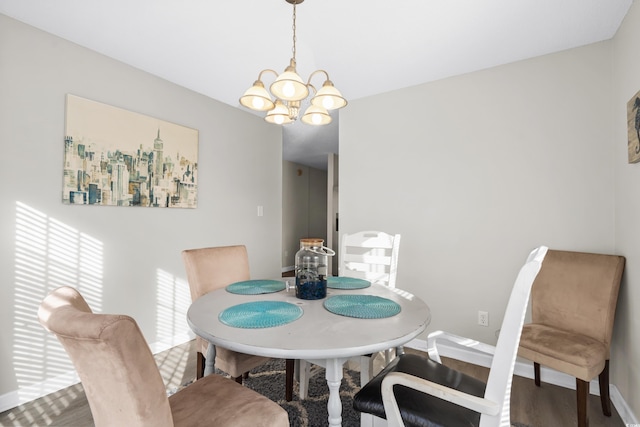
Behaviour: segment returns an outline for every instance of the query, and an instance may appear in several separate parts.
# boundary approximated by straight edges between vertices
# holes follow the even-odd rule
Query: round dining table
[[[328,289],[326,298],[315,300],[305,300],[297,298],[293,284],[294,280],[283,278],[284,289],[274,292],[258,294],[243,294],[233,293],[224,288],[203,295],[192,303],[187,314],[188,325],[196,334],[209,342],[206,358],[205,375],[214,372],[215,345],[243,353],[282,359],[301,359],[324,366],[329,392],[327,407],[329,426],[341,426],[342,405],[339,394],[339,389],[343,376],[343,364],[353,357],[371,354],[391,348],[400,347],[424,332],[430,321],[430,309],[424,301],[408,292],[398,289],[376,284],[360,289]],[[275,326],[248,324],[233,325],[226,315],[247,303],[270,304],[281,304],[288,303],[294,314],[287,310],[285,323]],[[367,298],[377,298],[394,306],[397,312],[382,313],[380,318],[369,318],[367,312],[353,314],[359,317],[331,312],[325,306],[325,302],[338,301],[330,298],[342,295],[361,295]],[[230,319],[242,319],[241,314]]]

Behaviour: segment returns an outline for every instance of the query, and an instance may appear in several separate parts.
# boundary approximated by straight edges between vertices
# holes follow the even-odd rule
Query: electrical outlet
[[[489,325],[489,313],[485,311],[478,311],[478,325],[488,327]]]

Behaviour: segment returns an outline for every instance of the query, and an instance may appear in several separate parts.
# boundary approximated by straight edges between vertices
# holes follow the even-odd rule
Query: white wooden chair
[[[401,235],[397,234],[393,235],[378,231],[363,231],[355,233],[343,235],[339,253],[339,276],[351,277],[364,279],[376,284],[383,284],[391,288],[395,288],[399,248]]]
[[[400,240],[401,234],[392,235],[379,231],[362,231],[351,234],[343,234],[341,241],[339,253],[339,276],[359,278],[367,280],[374,284],[381,284],[391,288],[395,288]],[[299,397],[305,400],[308,388],[310,365],[306,360],[299,360]],[[373,363],[375,355],[362,355],[357,361],[360,366],[361,382],[362,386],[369,381],[373,372]],[[390,349],[384,352],[385,365],[390,362],[393,350]],[[402,353],[402,348],[397,348],[396,354]]]
[[[399,427],[405,425],[403,419],[410,425],[422,425],[445,426],[463,425],[485,427],[510,427],[510,398],[512,378],[522,329],[531,287],[541,267],[548,248],[542,246],[532,251],[517,277],[508,303],[496,347],[470,339],[439,331],[430,334],[428,338],[428,358],[415,354],[404,354],[398,357],[357,393],[354,399],[354,408],[362,413],[362,426],[367,425]],[[438,340],[446,340],[493,356],[487,383],[481,381],[442,365],[437,347]],[[395,385],[405,386],[393,389]]]

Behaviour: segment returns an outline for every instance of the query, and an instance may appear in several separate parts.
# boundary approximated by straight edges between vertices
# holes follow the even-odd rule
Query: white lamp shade
[[[347,101],[341,94],[333,85],[331,81],[327,80],[323,85],[323,87],[316,93],[315,97],[312,98],[311,103],[316,106],[324,108],[328,110],[332,110],[341,108],[347,105]]]
[[[289,115],[289,111],[287,107],[280,100],[276,100],[275,106],[272,110],[268,112],[264,120],[270,123],[282,125],[292,123],[293,121]]]
[[[267,111],[273,109],[275,105],[272,100],[263,83],[259,80],[253,83],[255,84],[248,89],[240,99],[239,101],[243,106],[256,111]]]
[[[307,109],[301,119],[305,123],[311,125],[325,125],[331,123],[332,119],[328,112],[325,108],[316,106],[317,105],[310,105]]]
[[[301,78],[296,72],[295,67],[289,66],[283,73],[279,75],[275,81],[271,84],[270,89],[271,93],[277,98],[287,101],[299,101],[304,99],[308,96],[309,90],[308,88]]]

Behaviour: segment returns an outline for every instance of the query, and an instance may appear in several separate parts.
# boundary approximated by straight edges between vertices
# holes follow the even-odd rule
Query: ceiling
[[[633,0],[332,0],[307,0],[297,6],[297,70],[305,81],[315,69],[325,69],[336,86],[348,100],[356,99],[609,39],[614,36]],[[266,67],[282,72],[292,56],[292,5],[283,0],[54,0],[0,0],[1,13],[240,109],[238,99]],[[325,150],[337,150],[337,125],[332,129],[318,131],[297,123],[285,131],[285,160],[290,150],[303,157],[290,159],[305,164],[304,156],[317,157]],[[314,138],[331,139],[336,140],[325,144],[315,143]],[[312,82],[318,88],[323,82],[318,75]],[[309,137],[308,132],[328,135]],[[265,85],[270,84],[272,77],[267,74]]]

